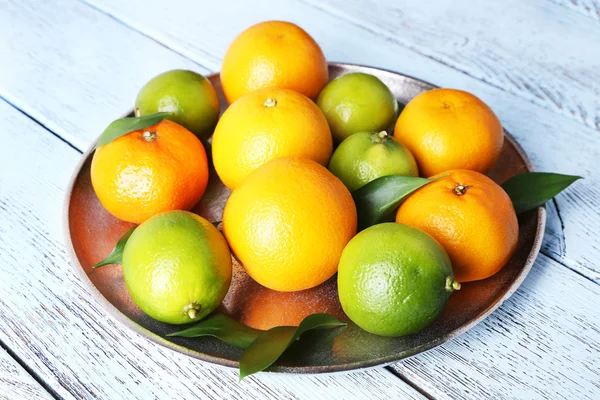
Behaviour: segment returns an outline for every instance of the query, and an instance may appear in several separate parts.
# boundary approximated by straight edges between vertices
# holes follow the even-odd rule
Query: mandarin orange
[[[499,185],[483,174],[467,170],[451,170],[434,177],[439,179],[418,190],[402,203],[396,215],[396,222],[413,226],[428,233],[440,242],[449,255],[457,282],[465,282],[479,280],[492,276],[506,264],[515,250],[518,242],[519,228],[517,217],[510,198]]]
[[[503,146],[504,134],[500,121],[491,109],[481,100],[468,92],[451,89],[435,89],[420,94],[408,103],[397,120],[394,132],[394,138],[407,147],[414,154],[421,176],[428,177],[452,169],[467,169],[485,173],[489,172],[498,159]]]
[[[326,119],[316,104],[302,94],[287,89],[267,88],[246,95],[230,106],[220,119],[213,135],[212,148],[214,166],[223,183],[231,189],[237,188],[251,172],[265,163],[275,158],[292,156],[308,158],[326,166],[332,154],[332,137]]]
[[[159,123],[145,129],[131,132],[107,144],[96,149],[91,166],[91,179],[94,190],[101,203],[109,213],[122,220],[139,224],[152,216],[165,211],[176,210],[189,210],[200,200],[206,188],[208,180],[208,164],[205,150],[200,140],[192,133],[177,123],[168,120],[164,120]]]
[[[321,165],[311,160],[302,158],[278,158],[263,165],[247,177],[242,184],[233,191],[226,204],[223,215],[223,232],[233,252],[251,277],[265,287],[279,291],[296,291],[312,288],[322,283],[336,273],[342,250],[356,232],[357,220],[356,209],[351,195],[342,182]]]
[[[275,87],[290,89],[303,94],[315,100],[328,81],[328,66],[322,51],[319,46],[311,36],[301,28],[293,23],[282,21],[266,21],[248,28],[235,38],[229,47],[224,57],[220,76],[223,90],[227,100],[230,104],[239,98],[251,92],[262,88]]]

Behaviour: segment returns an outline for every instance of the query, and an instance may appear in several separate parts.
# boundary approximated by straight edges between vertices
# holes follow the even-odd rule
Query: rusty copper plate
[[[544,231],[546,215],[543,207],[519,217],[520,235],[517,250],[511,259],[499,273],[483,281],[463,284],[462,289],[452,295],[444,312],[433,325],[416,334],[398,338],[386,338],[369,334],[348,321],[339,304],[335,276],[317,288],[293,293],[281,293],[264,288],[252,280],[238,264],[234,262],[234,277],[229,291],[220,309],[243,323],[259,328],[267,328],[274,325],[297,325],[304,316],[317,312],[328,312],[349,323],[347,329],[311,332],[301,338],[302,346],[293,345],[280,360],[272,371],[292,373],[317,373],[350,370],[388,364],[435,347],[461,334],[481,321],[504,302],[518,287],[530,270],[539,251]],[[212,338],[166,338],[165,335],[181,328],[159,322],[148,317],[134,304],[125,287],[121,266],[107,266],[92,272],[91,266],[107,256],[117,241],[132,225],[116,219],[106,212],[95,195],[90,182],[90,164],[93,150],[89,149],[75,172],[67,192],[64,215],[67,247],[71,254],[75,270],[95,299],[115,318],[141,335],[161,345],[207,362],[229,367],[237,367],[241,350]],[[365,72],[377,76],[390,87],[399,102],[405,104],[419,93],[434,88],[431,84],[393,72],[361,66],[342,64],[329,64],[330,79],[348,72]],[[530,160],[511,135],[506,132],[506,138],[500,159],[490,176],[499,183],[516,174],[533,170]],[[203,198],[193,211],[212,221],[220,221],[223,208],[230,193],[212,170],[208,188]],[[209,77],[219,94],[224,108],[226,103],[223,97],[218,74]]]

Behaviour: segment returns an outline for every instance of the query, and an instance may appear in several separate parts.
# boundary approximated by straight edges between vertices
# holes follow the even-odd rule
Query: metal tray
[[[463,333],[484,319],[514,293],[530,270],[540,249],[544,232],[546,217],[545,208],[538,209],[519,216],[520,235],[516,252],[500,272],[486,280],[462,284],[462,289],[452,295],[442,315],[433,325],[418,333],[406,337],[386,338],[367,333],[350,322],[341,309],[337,295],[336,276],[318,287],[300,292],[282,293],[267,289],[255,283],[235,260],[233,280],[229,291],[219,310],[249,325],[264,329],[274,325],[297,325],[304,316],[317,312],[327,312],[350,323],[342,331],[332,330],[308,333],[301,338],[302,346],[293,345],[271,370],[275,372],[296,373],[322,373],[360,369],[392,363],[435,347]],[[120,265],[108,266],[92,271],[91,266],[108,255],[120,237],[133,225],[116,219],[106,212],[95,195],[90,182],[90,167],[93,151],[93,146],[84,155],[74,174],[67,190],[64,208],[64,220],[66,243],[75,271],[92,295],[110,315],[139,334],[163,346],[213,364],[237,368],[241,350],[212,338],[165,338],[166,334],[182,328],[156,321],[145,315],[133,302],[126,289]],[[356,65],[329,63],[330,80],[347,72],[363,72],[375,75],[388,85],[400,103],[405,104],[416,95],[436,86],[411,77],[380,69]],[[507,131],[501,156],[490,177],[500,183],[516,174],[533,170],[530,160],[512,136]],[[207,190],[201,201],[192,211],[212,221],[221,220],[222,211],[230,192],[219,180],[212,169]],[[218,73],[209,77],[220,96],[223,111],[227,104],[223,97]],[[210,142],[206,148],[210,157]]]

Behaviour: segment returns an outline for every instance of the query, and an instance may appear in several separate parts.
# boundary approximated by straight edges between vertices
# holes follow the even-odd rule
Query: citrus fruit
[[[329,163],[328,169],[343,182],[351,192],[361,187],[371,181],[380,177],[390,175],[418,176],[418,169],[414,158],[411,152],[392,138],[384,130],[378,133],[364,132],[356,133],[345,139],[334,152]]]
[[[256,170],[237,188],[233,191],[225,206],[223,217],[223,231],[232,249],[249,275],[261,285],[277,291],[296,291],[311,288],[324,282],[336,272],[339,258],[344,247],[356,232],[357,217],[353,199],[343,184],[323,166],[309,159],[293,158],[278,158],[267,163]]]
[[[100,201],[109,213],[122,220],[135,223],[140,223],[152,216],[161,212],[179,209],[190,210],[201,198],[206,188],[208,179],[208,165],[205,150],[199,139],[186,129],[172,121],[164,120],[159,123],[145,129],[131,132],[107,144],[96,149],[91,165],[91,181],[95,192]]]
[[[451,170],[434,177],[438,179],[415,192],[401,204],[396,216],[396,221],[424,230],[440,242],[449,254],[456,278],[460,282],[480,280],[493,275],[501,269],[510,258],[517,246],[519,231],[518,221],[511,200],[501,187],[481,173],[467,170]]]
[[[277,326],[298,326],[303,319],[312,314],[319,313],[328,313],[341,320],[347,319],[342,311],[335,288],[335,281],[327,282],[310,289],[293,292],[282,292],[268,289],[247,278],[252,283],[244,286],[243,298],[236,301],[235,310],[241,310],[238,320],[242,323],[256,329],[267,330]]]
[[[136,116],[142,116],[160,112],[167,112],[171,113],[168,119],[178,123],[196,135],[202,140],[207,139],[212,133],[219,117],[220,107],[218,96],[210,81],[203,76],[195,72],[187,70],[172,70],[159,75],[150,80],[141,90],[136,98],[135,112]]]
[[[160,321],[173,324],[182,324],[199,320],[211,313],[221,303],[230,285],[232,274],[232,265],[231,256],[227,243],[219,231],[206,219],[186,211],[170,211],[153,216],[136,228],[125,245],[122,258],[124,279],[128,290],[135,303],[149,316]]]
[[[319,93],[328,82],[328,66],[322,51],[313,38],[305,31],[293,23],[281,21],[267,21],[252,26],[241,33],[230,45],[224,57],[220,76],[224,94],[230,104],[239,98],[251,92],[262,88],[273,87],[287,88],[303,94],[315,100]]]
[[[311,159],[326,166],[332,152],[332,140],[328,125],[323,115],[316,105],[304,95],[285,89],[268,88],[248,94],[230,106],[223,115],[215,130],[212,143],[213,162],[217,173],[227,187],[234,189],[254,170],[268,161],[278,157],[295,156]]]
[[[339,143],[354,133],[367,131],[378,132],[392,127],[398,111],[398,104],[392,92],[383,82],[373,75],[362,73],[349,73],[340,76],[329,83],[320,94],[317,101],[319,108],[323,111],[331,129],[334,140]]]
[[[411,151],[416,159],[421,175],[428,177],[452,169],[467,169],[485,173],[489,172],[496,162],[502,150],[504,135],[500,121],[494,113],[483,101],[468,92],[452,89],[435,89],[420,94],[411,100],[402,111],[395,125],[394,137]]]
[[[345,313],[356,325],[371,333],[383,336],[402,336],[414,333],[430,325],[442,311],[452,291],[461,287],[454,279],[449,258],[441,245],[429,235],[422,231],[408,226],[391,222],[372,226],[360,232],[348,243],[341,256],[338,274],[338,287],[340,302]]]

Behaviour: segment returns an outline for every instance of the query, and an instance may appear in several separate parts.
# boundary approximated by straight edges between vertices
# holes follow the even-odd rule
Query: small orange
[[[420,173],[426,177],[453,169],[467,169],[487,173],[495,165],[503,146],[504,134],[500,121],[494,113],[483,101],[468,92],[452,89],[435,89],[419,94],[408,103],[397,120],[393,136],[411,151],[416,159]]]
[[[208,179],[208,165],[205,150],[201,142],[194,134],[175,122],[164,120],[160,123],[145,129],[131,132],[97,149],[94,155],[91,166],[91,179],[94,190],[101,203],[109,213],[122,220],[139,224],[152,216],[165,211],[176,210],[189,210],[200,200],[206,188]]]
[[[409,197],[400,207],[396,216],[396,222],[406,224],[425,231],[439,241],[448,253],[456,279],[460,282],[466,282],[484,279],[497,273],[511,257],[517,245],[519,233],[518,220],[510,198],[499,185],[484,175],[474,171],[464,170],[450,170],[433,178],[440,178],[420,189]]]
[[[252,26],[241,33],[230,45],[224,57],[220,77],[223,90],[227,100],[230,104],[246,94],[259,89],[269,87],[278,87],[290,89],[301,93],[315,100],[328,81],[328,68],[326,60],[320,47],[308,33],[293,23],[281,21],[267,21]]]
[[[235,301],[235,312],[234,317],[242,323],[256,329],[267,330],[277,326],[298,326],[302,320],[312,313],[328,313],[340,320],[347,320],[338,299],[335,278],[313,288],[295,292],[281,292],[268,289],[249,279],[248,284],[244,286],[244,290]]]
[[[237,188],[250,173],[268,161],[278,157],[295,156],[311,159],[326,166],[332,154],[332,137],[326,119],[317,105],[305,96],[287,89],[267,88],[246,95],[230,106],[222,116],[214,132],[212,144],[213,162],[218,175],[226,186],[232,189]]]
[[[260,284],[268,288],[279,291],[296,291],[312,288],[322,283],[335,274],[343,249],[356,232],[357,220],[356,209],[351,195],[342,182],[322,166],[312,160],[300,158],[278,158],[265,164],[252,173],[231,195],[226,204],[223,215],[223,230],[232,250],[250,276]]]

